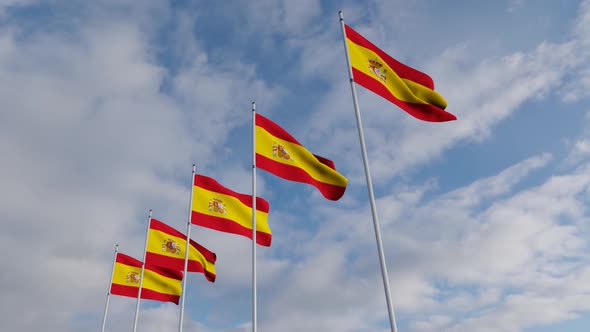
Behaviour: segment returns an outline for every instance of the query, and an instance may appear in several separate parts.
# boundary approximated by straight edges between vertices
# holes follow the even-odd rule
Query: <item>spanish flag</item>
[[[287,180],[311,184],[317,188],[325,198],[332,200],[338,200],[344,195],[348,180],[336,170],[332,161],[313,154],[304,147],[292,136],[282,128],[270,120],[256,113],[255,123],[256,127],[256,163],[258,167],[282,178]]]
[[[403,64],[391,57],[351,28],[345,24],[345,31],[350,58],[354,81],[360,85],[388,100],[418,119],[433,122],[440,122],[456,120],[454,115],[445,111],[447,103],[441,95],[434,91],[433,79],[426,74]]]
[[[224,232],[241,235],[252,239],[252,195],[241,194],[233,191],[223,186],[212,178],[195,174],[194,181],[191,223]],[[256,201],[256,243],[263,246],[270,246],[272,237],[268,222],[269,202],[257,196]]]
[[[148,240],[146,252],[146,264],[168,268],[183,271],[184,267],[186,236],[180,232],[166,224],[158,220],[152,218],[150,224],[150,228],[148,232]],[[216,258],[216,254],[190,239],[188,263],[188,271],[204,273],[208,281],[214,282],[216,277],[215,266]]]
[[[144,271],[144,280],[142,284],[141,298],[146,299],[164,302],[171,302],[178,304],[182,289],[181,284],[183,273],[179,271],[152,266],[146,264]],[[142,265],[141,261],[121,253],[117,253],[117,255],[111,285],[111,294],[137,298]]]

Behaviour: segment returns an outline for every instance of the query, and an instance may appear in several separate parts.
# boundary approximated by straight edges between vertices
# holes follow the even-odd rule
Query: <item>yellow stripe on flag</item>
[[[166,277],[148,269],[144,269],[144,280],[142,284],[142,288],[148,289],[165,294],[175,295],[180,296],[182,291],[181,282],[183,281],[175,279]]]
[[[193,200],[192,207],[193,211],[214,217],[230,220],[244,227],[252,229],[252,208],[244,204],[238,199],[232,196],[227,195],[207,190],[197,186],[193,186]],[[258,232],[271,233],[268,223],[268,213],[256,210],[256,226]],[[220,211],[217,206],[222,206],[224,210]],[[216,199],[220,204],[213,204]]]
[[[447,105],[446,101],[441,95],[427,87],[407,79],[400,78],[392,68],[378,55],[374,52],[355,43],[347,39],[348,48],[352,67],[379,81],[399,100],[405,102],[421,104]],[[383,66],[378,69],[380,76],[371,68],[369,60],[375,60]],[[384,75],[383,79],[380,75]]]
[[[317,160],[315,156],[304,147],[279,138],[271,134],[262,127],[256,126],[256,153],[275,161],[283,164],[301,168],[313,178],[320,182],[346,187],[347,183],[347,179],[343,176]],[[288,154],[287,158],[278,158],[278,146],[281,145]]]
[[[113,274],[112,283],[117,284],[133,287],[139,287],[139,281],[140,277],[141,269],[140,267],[134,267],[130,266],[117,262],[114,269]]]
[[[167,234],[158,230],[150,229],[148,236],[148,245],[146,249],[149,253],[150,252],[170,257],[184,259],[185,253],[186,239],[181,238]],[[168,241],[172,241],[174,249],[173,250],[166,246]],[[191,253],[189,250],[189,260]]]
[[[158,230],[150,229],[149,232],[147,251],[153,253],[169,257],[184,259],[185,255],[186,238],[180,238]],[[189,245],[189,260],[194,260],[200,262],[207,272],[215,273],[215,265],[207,261],[205,257],[195,248]],[[174,241],[174,246],[169,246],[165,245],[170,241]],[[176,250],[173,250],[169,247],[175,247]]]
[[[165,294],[176,295],[181,295],[181,280],[166,277],[148,269],[144,269],[144,280],[142,284],[142,288]],[[133,267],[117,262],[114,269],[112,283],[127,286],[138,288],[140,279],[141,271],[141,267]]]

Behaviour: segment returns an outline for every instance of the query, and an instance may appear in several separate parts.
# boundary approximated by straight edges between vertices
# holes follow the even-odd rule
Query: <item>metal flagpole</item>
[[[192,179],[190,188],[191,189],[188,218],[187,229],[186,241],[185,248],[185,255],[183,275],[182,294],[180,315],[179,322],[179,332],[182,332],[183,328],[184,311],[185,301],[186,284],[187,276],[188,262],[190,243],[191,221],[193,202],[194,183],[196,166],[197,165],[193,164],[192,169]]]
[[[386,299],[391,329],[392,332],[397,332],[395,317],[391,298],[391,294],[389,282],[383,248],[376,206],[368,160],[365,143],[364,136],[359,108],[358,100],[354,83],[352,69],[348,49],[345,30],[343,15],[342,11],[339,11],[339,16],[345,51],[351,89],[355,113],[363,160],[366,180],[367,184],[373,221],[375,236],[377,244],[380,264]]]
[[[253,138],[252,142],[253,146],[252,163],[252,332],[257,332],[257,291],[256,284],[257,286],[256,277],[256,207],[256,119],[256,109],[255,102],[252,102]]]
[[[144,247],[144,253],[142,263],[142,268],[141,270],[139,286],[137,300],[136,309],[133,328],[133,332],[136,332],[138,317],[139,313],[140,303],[142,288],[143,279],[144,275],[147,244],[149,237],[149,232],[152,214],[152,210],[151,209],[149,210],[148,221],[147,226],[146,239]]]
[[[110,297],[110,293],[114,271],[118,249],[118,244],[116,244],[113,262],[112,270],[108,288],[107,296],[104,313],[103,318],[101,332],[104,332],[106,324],[107,315]]]

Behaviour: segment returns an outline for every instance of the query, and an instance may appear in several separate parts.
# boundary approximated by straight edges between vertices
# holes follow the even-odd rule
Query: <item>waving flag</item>
[[[196,174],[194,182],[191,223],[224,232],[241,235],[252,239],[252,195],[241,194],[233,191],[223,186],[212,178]],[[257,196],[256,201],[256,240],[257,244],[265,246],[270,246],[272,237],[270,229],[268,225],[268,217],[269,205],[267,201]]]
[[[144,279],[142,285],[141,299],[146,299],[164,302],[171,302],[178,304],[182,290],[181,285],[183,274],[181,271],[152,266],[146,264],[144,271]],[[127,255],[121,253],[117,253],[111,284],[111,294],[137,298],[142,265],[141,261]]]
[[[146,250],[146,264],[156,266],[164,267],[181,271],[184,270],[184,264],[186,240],[186,236],[180,232],[166,224],[158,220],[152,218],[148,235],[148,242]],[[188,263],[188,271],[204,273],[208,281],[214,282],[216,277],[215,266],[216,258],[216,254],[210,251],[196,242],[190,239]]]
[[[456,120],[454,115],[445,111],[447,103],[443,97],[434,90],[433,79],[424,73],[405,65],[391,57],[347,25],[345,25],[345,32],[354,81],[360,85],[388,100],[418,119],[433,122],[440,122]]]
[[[311,184],[319,190],[325,198],[332,200],[339,200],[344,195],[348,180],[337,171],[332,161],[313,154],[304,147],[292,136],[282,128],[270,120],[256,113],[256,165],[260,168],[287,180]]]

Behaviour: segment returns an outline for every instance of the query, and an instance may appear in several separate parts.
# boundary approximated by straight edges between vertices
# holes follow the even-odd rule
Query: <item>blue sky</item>
[[[60,1],[0,0],[0,180],[0,250],[0,320],[7,331],[82,331],[100,328],[114,245],[134,257],[141,258],[148,210],[157,218],[184,232],[188,207],[191,167],[244,194],[251,190],[251,101],[256,101],[258,111],[282,126],[313,152],[331,159],[350,182],[344,197],[337,202],[327,201],[311,186],[284,181],[259,170],[258,193],[270,202],[269,224],[273,232],[273,247],[258,249],[259,331],[388,331],[388,322],[337,13],[343,9],[346,22],[395,58],[430,74],[458,121],[438,124],[418,121],[360,86],[359,96],[399,331],[415,332],[519,332],[586,331],[590,317],[590,192],[590,1],[540,0],[473,1],[383,0],[364,1],[268,0],[212,2],[147,0]],[[191,237],[218,254],[216,283],[208,283],[202,275],[188,275],[186,331],[233,332],[250,331],[250,242],[244,238],[194,226]],[[176,305],[142,301],[139,331],[177,331],[178,309]],[[112,297],[107,331],[128,331],[132,325],[135,300]]]

